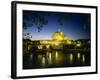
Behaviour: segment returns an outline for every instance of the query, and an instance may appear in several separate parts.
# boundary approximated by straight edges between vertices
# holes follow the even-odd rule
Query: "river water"
[[[79,50],[75,51],[65,51],[59,50],[56,50],[52,51],[46,51],[42,52],[44,51],[40,52],[30,53],[23,56],[23,69],[29,69],[44,68],[50,68],[65,67],[71,67],[86,66],[90,66],[91,61],[90,57],[91,59],[90,54],[90,52],[88,51],[77,51]]]

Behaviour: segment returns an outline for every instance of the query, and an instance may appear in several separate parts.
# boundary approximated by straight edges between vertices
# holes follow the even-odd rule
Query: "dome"
[[[69,38],[62,32],[58,32],[60,31],[56,32],[52,35],[52,39],[55,40],[67,40]]]

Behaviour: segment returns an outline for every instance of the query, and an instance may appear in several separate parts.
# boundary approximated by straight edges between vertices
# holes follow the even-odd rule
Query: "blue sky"
[[[63,32],[65,34],[71,39],[75,40],[76,39],[90,39],[91,28],[90,23],[90,14],[74,13],[69,13],[55,12],[51,12],[35,11],[23,11],[23,23],[27,24],[27,29],[24,29],[23,27],[23,33],[31,33],[33,41],[34,40],[38,40],[51,39],[51,35],[52,36],[54,32],[59,31]],[[38,30],[37,26],[34,22],[33,20],[34,18],[33,12],[34,14],[34,12],[41,17],[43,17],[43,14],[49,14],[44,16],[44,17],[48,22],[48,24],[43,26],[41,31],[38,32]],[[60,19],[62,20],[62,24],[61,26],[58,20]]]

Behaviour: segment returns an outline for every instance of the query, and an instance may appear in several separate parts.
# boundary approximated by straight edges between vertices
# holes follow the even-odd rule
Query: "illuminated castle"
[[[46,46],[46,48],[49,48],[51,45],[52,47],[57,49],[58,48],[62,48],[63,45],[66,44],[70,45],[71,44],[71,40],[68,38],[69,37],[62,32],[58,31],[56,33],[55,31],[53,35],[52,36],[52,40],[40,40],[40,45],[38,45],[38,48],[41,49],[44,47],[42,46]]]
[[[60,41],[63,40],[67,40],[69,38],[62,32],[57,32],[59,31],[55,32],[52,36],[52,40]]]

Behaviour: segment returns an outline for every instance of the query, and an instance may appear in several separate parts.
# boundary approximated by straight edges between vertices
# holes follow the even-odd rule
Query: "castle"
[[[42,49],[44,46],[48,49],[51,47],[55,49],[57,49],[62,48],[64,44],[70,45],[72,43],[70,39],[68,38],[69,37],[62,32],[58,31],[57,32],[53,32],[55,33],[51,36],[52,38],[52,40],[39,40],[39,44],[37,45],[38,47],[38,49]]]

